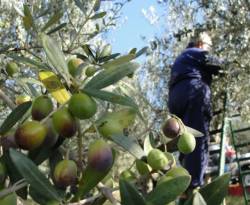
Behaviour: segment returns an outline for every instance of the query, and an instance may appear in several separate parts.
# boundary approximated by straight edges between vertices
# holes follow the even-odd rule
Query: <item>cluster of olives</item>
[[[81,65],[85,63],[80,59],[78,58],[73,58],[68,61],[68,70],[72,77],[76,77],[80,75],[82,71],[82,69]],[[89,65],[85,67],[85,75],[89,77],[94,75],[96,73],[97,69],[96,67],[92,65]]]
[[[157,179],[153,179],[157,181],[157,186],[161,184],[176,177],[189,175],[189,173],[185,168],[181,167],[177,167],[176,164],[174,156],[171,153],[167,152],[163,152],[157,148],[153,148],[148,154],[146,158],[142,160],[136,159],[136,169],[141,176],[152,176],[152,174],[156,172],[160,173],[164,173],[164,175],[157,176]],[[125,179],[129,181],[135,181],[136,179],[136,174],[132,171],[130,169],[123,171],[121,174],[121,178]]]
[[[181,152],[184,154],[188,154],[194,151],[196,145],[196,141],[195,138],[192,133],[189,132],[182,129],[181,125],[185,126],[183,124],[179,119],[175,117],[171,117],[165,122],[162,128],[163,134],[167,137],[174,140],[177,140],[177,146],[180,152]]]

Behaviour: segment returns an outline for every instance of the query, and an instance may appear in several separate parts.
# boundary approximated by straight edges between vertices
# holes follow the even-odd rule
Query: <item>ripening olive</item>
[[[46,136],[47,132],[47,130],[45,126],[39,122],[37,121],[27,121],[19,127],[17,129],[15,133],[15,138],[16,142],[20,148],[28,150],[32,150],[38,148],[43,142]]]
[[[78,94],[73,94],[69,101],[69,107],[68,107],[71,113],[76,117],[80,119],[87,119],[91,117],[96,113],[97,109],[97,105],[93,98],[84,93],[76,93]]]
[[[57,187],[58,186],[60,188],[65,188],[68,186],[70,186],[76,184],[77,180],[77,167],[76,163],[72,160],[62,160],[55,166],[54,173],[54,181]]]
[[[41,120],[47,116],[49,115],[49,114],[53,109],[53,104],[51,99],[47,96],[42,95],[42,96],[37,97],[34,101],[32,105],[32,111],[31,109],[32,117],[35,121],[36,120],[40,121]]]
[[[173,118],[169,118],[164,124],[162,128],[163,133],[166,137],[170,138],[174,138],[178,136],[180,133],[180,126],[178,120],[176,118],[172,117]]]
[[[52,119],[53,125],[58,134],[63,137],[67,137],[69,138],[75,135],[77,127],[76,125],[76,121],[75,119],[68,110],[69,109],[65,107],[60,109],[53,114]]]
[[[96,171],[98,171],[102,172],[107,170],[112,167],[113,161],[113,156],[112,151],[110,147],[104,140],[100,139],[98,139],[90,144],[89,146],[88,155],[88,163],[90,167]]]

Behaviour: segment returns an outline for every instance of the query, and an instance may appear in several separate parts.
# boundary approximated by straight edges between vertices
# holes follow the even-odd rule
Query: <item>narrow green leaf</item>
[[[146,154],[147,156],[149,152],[153,149],[154,149],[154,145],[153,134],[151,131],[147,136],[144,141],[144,151]]]
[[[78,192],[76,193],[74,198],[73,201],[78,200],[82,198],[92,189],[103,179],[105,178],[105,177],[109,172],[112,167],[104,172],[99,172],[95,170],[94,171],[91,167],[87,166],[88,167],[84,170],[83,171],[82,176],[80,180],[79,185]],[[113,153],[113,164],[115,160],[115,151],[113,150],[112,149]]]
[[[137,58],[138,57],[143,54],[147,51],[148,47],[144,47],[137,52],[135,57]]]
[[[110,85],[114,84],[126,76],[134,72],[139,66],[139,64],[138,63],[130,62],[128,63],[126,63],[114,68],[113,67],[105,70],[101,72],[96,75],[86,84],[85,88],[90,88],[101,89]]]
[[[40,205],[48,205],[49,203],[50,200],[52,202],[52,200],[49,198],[43,197],[45,196],[40,193],[43,191],[37,192],[31,185],[29,188],[29,194],[35,202],[36,202]],[[56,201],[53,201],[51,204],[59,205],[59,202],[57,201],[58,203],[56,204]]]
[[[210,205],[221,204],[228,192],[228,187],[230,179],[230,173],[227,173],[223,175],[219,177],[218,177],[210,183],[201,188],[199,191],[205,200],[207,204],[208,205]]]
[[[106,14],[106,12],[99,12],[101,13],[97,13],[91,17],[89,18],[93,20],[95,19],[98,19],[104,17]]]
[[[53,33],[58,31],[63,28],[67,25],[67,23],[63,23],[58,26],[54,28],[49,31],[48,31],[47,35],[49,35]]]
[[[44,31],[51,26],[59,21],[63,15],[63,12],[56,12],[48,21],[44,26],[41,31],[43,32]]]
[[[121,204],[124,205],[146,205],[146,203],[144,199],[136,189],[135,187],[128,182],[124,180],[120,179],[119,181],[119,185],[121,198]]]
[[[136,54],[137,49],[135,48],[134,48],[130,50],[129,53],[130,54]]]
[[[47,178],[42,174],[34,163],[23,154],[15,150],[11,149],[10,150],[10,157],[15,166],[18,170],[19,172],[25,179],[33,188],[36,192],[40,193],[43,197],[53,200],[61,201],[61,197],[55,189]]]
[[[167,181],[163,182],[158,185],[146,196],[146,200],[149,204],[156,205],[164,205],[173,201],[188,188],[189,185],[191,180],[191,176],[179,176],[181,177],[176,177]]]
[[[17,205],[17,197],[15,193],[10,193],[10,194],[2,198],[0,198],[0,205]]]
[[[70,81],[70,77],[64,55],[62,51],[59,47],[57,42],[56,42],[46,34],[41,34],[41,38],[43,47],[48,58],[48,59],[50,62],[59,73],[63,76],[67,83],[71,82]]]
[[[28,30],[32,27],[35,29],[34,21],[30,10],[28,5],[26,4],[24,4],[23,7],[24,13],[24,17],[23,17],[25,29]]]
[[[106,69],[107,69],[111,67],[116,67],[121,65],[125,63],[127,63],[135,58],[135,55],[133,54],[127,54],[129,55],[125,55],[113,60],[106,63],[101,66]]]
[[[93,8],[94,11],[98,11],[100,7],[101,3],[101,1],[99,0],[95,0],[95,2]]]
[[[28,110],[31,106],[32,102],[29,101],[21,104],[12,111],[4,121],[1,126],[0,129],[0,134],[3,134],[9,131],[23,116]]]
[[[86,44],[85,44],[81,46],[84,51],[86,54],[88,56],[93,57],[91,58],[95,59],[95,57],[90,47],[90,45]]]
[[[39,81],[31,77],[27,77],[29,78],[21,78],[20,80],[25,83],[29,83],[38,85],[43,86],[43,84]]]
[[[10,156],[8,151],[6,152],[4,152],[4,159],[7,169],[8,176],[10,180],[11,184],[14,184],[23,179],[23,178],[11,160]],[[28,187],[26,186],[21,189],[17,191],[16,190],[17,195],[21,197],[22,199],[26,200],[28,195]]]
[[[134,156],[135,158],[140,159],[144,157],[145,155],[144,151],[143,150],[140,146],[135,140],[130,137],[119,135],[112,135],[111,138],[113,142],[114,142],[126,150]]]
[[[185,126],[186,130],[187,131],[191,133],[196,137],[201,137],[205,135],[199,131],[187,126]]]
[[[99,99],[114,103],[114,104],[118,104],[122,105],[129,106],[137,110],[138,110],[138,106],[137,105],[133,100],[133,99],[127,96],[124,96],[116,94],[111,92],[100,90],[88,88],[84,89],[83,88],[83,92],[87,93],[87,94]]]
[[[120,53],[114,53],[116,54],[112,54],[108,56],[99,58],[98,60],[100,63],[109,61],[110,60],[114,59],[120,55]]]
[[[7,55],[7,56],[14,59],[15,60],[21,62],[19,63],[23,63],[27,65],[32,66],[32,67],[41,69],[46,70],[50,69],[47,65],[41,62],[28,58],[21,56],[19,56],[14,54],[11,54]]]
[[[110,44],[106,44],[108,45],[105,45],[101,52],[99,56],[99,58],[104,58],[102,57],[110,56],[112,52],[112,46]]]

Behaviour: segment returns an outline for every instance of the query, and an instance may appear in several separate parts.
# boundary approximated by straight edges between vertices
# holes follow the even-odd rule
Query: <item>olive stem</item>
[[[49,115],[44,118],[41,122],[42,124],[46,122],[53,114],[64,107],[68,102],[69,101],[65,102],[66,103],[62,104],[56,109],[49,113]]]
[[[105,184],[99,183],[97,186],[105,197],[114,205],[119,205],[118,201],[115,199],[112,193],[112,189],[109,188],[104,185]]]
[[[19,190],[28,185],[29,184],[25,181],[23,180],[25,179],[20,179],[22,180],[17,181],[14,185],[8,188],[7,188],[0,192],[0,198],[1,198],[8,195],[9,194],[17,191],[18,190]]]
[[[83,170],[83,155],[82,157],[83,153],[83,139],[82,141],[83,133],[81,131],[81,127],[80,120],[77,120],[77,127],[78,133],[77,137],[78,151],[78,165],[80,168],[80,170]]]
[[[101,136],[98,129],[94,120],[90,119],[91,122],[95,130],[98,135],[98,137],[102,137]]]
[[[92,203],[94,201],[98,198],[102,196],[103,195],[102,193],[98,193],[98,194],[82,200],[74,203],[69,203],[69,205],[82,205]],[[117,187],[109,190],[112,192],[119,190],[119,188]]]

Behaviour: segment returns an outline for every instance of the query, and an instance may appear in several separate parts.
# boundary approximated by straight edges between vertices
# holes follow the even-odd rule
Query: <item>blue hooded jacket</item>
[[[177,58],[175,61],[171,70],[171,75],[170,82],[169,84],[170,88],[177,83],[185,79],[192,78],[200,79],[201,80],[205,83],[210,86],[212,79],[212,74],[217,75],[220,68],[219,64],[221,64],[221,62],[217,59],[213,57],[209,56],[208,52],[204,50],[199,48],[194,47],[192,48],[188,48],[183,51]]]

